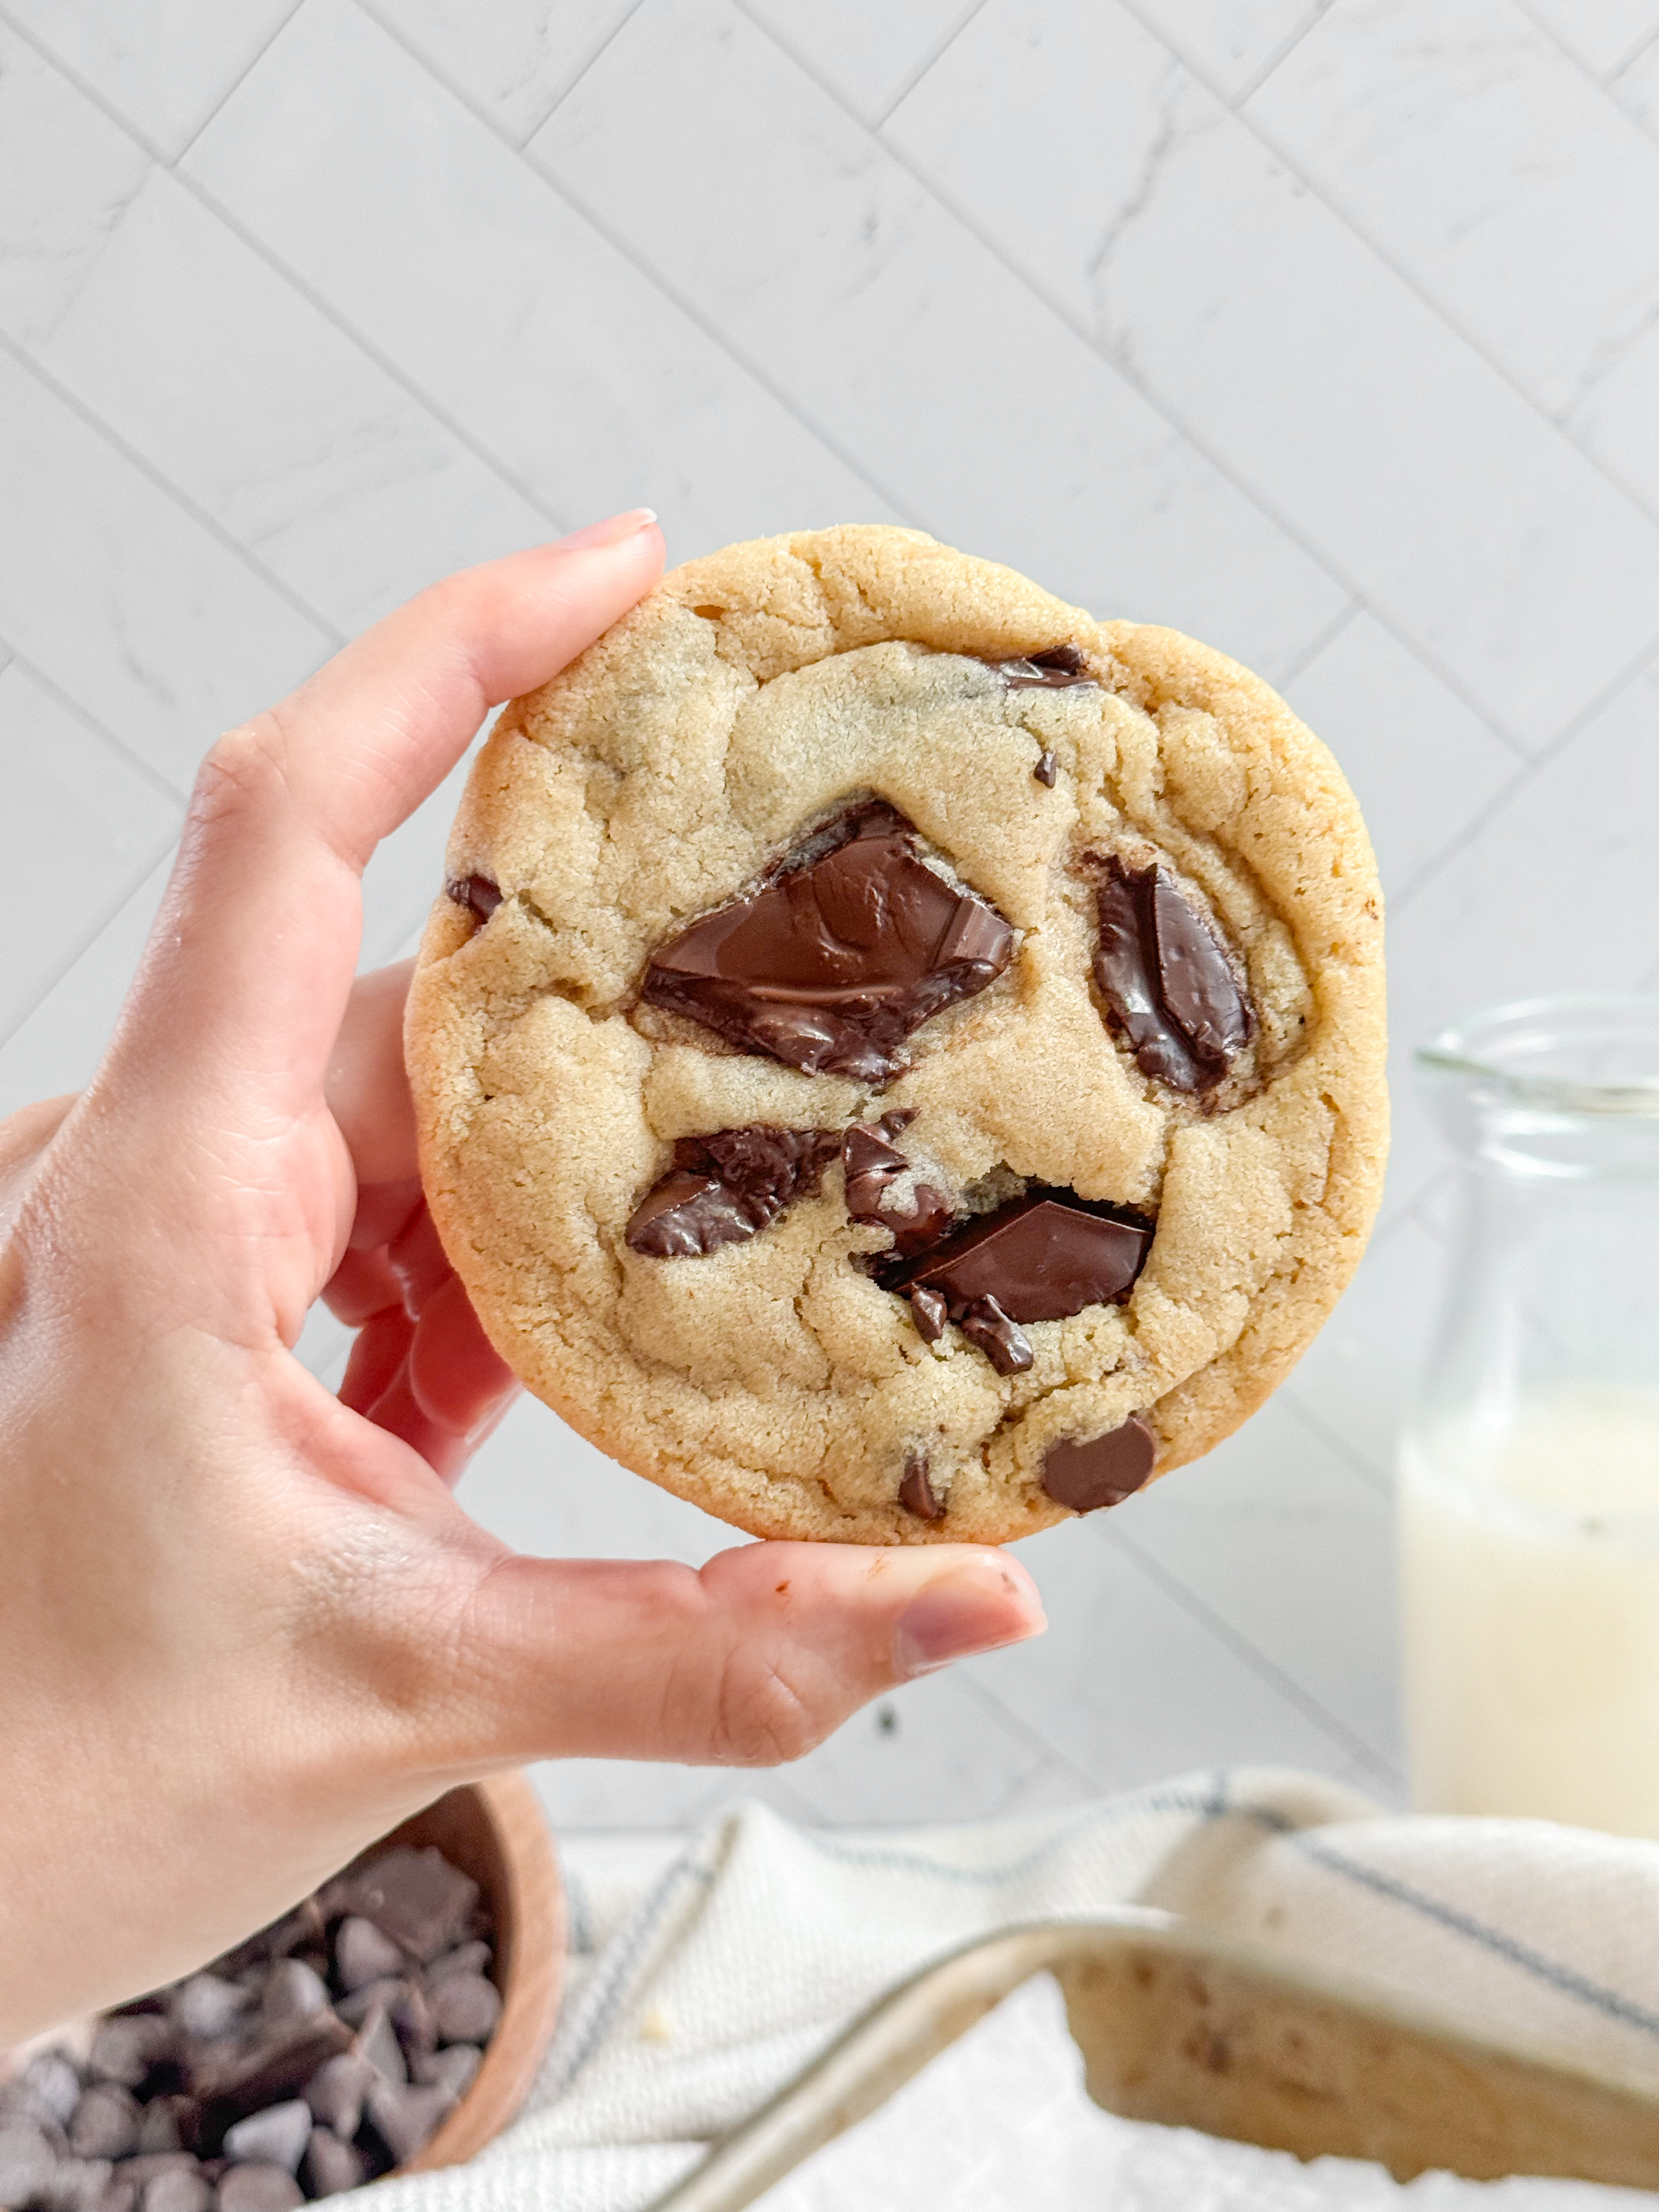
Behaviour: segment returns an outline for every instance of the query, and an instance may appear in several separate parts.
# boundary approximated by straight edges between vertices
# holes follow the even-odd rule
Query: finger
[[[317,1097],[344,1013],[360,935],[359,873],[375,846],[427,796],[463,751],[490,705],[546,680],[626,611],[660,573],[662,538],[641,512],[610,526],[623,532],[604,544],[565,541],[461,573],[422,594],[334,658],[283,704],[220,740],[203,764],[162,911],[105,1071],[165,1116],[175,1139],[190,1129],[244,1132],[252,1121],[282,1127],[307,1112]]]
[[[27,1105],[0,1122],[0,1237],[5,1234],[36,1164],[76,1101],[77,1094],[71,1093]]]
[[[699,1571],[666,1563],[555,1562],[509,1556],[486,1572],[469,1607],[466,1668],[471,1697],[461,1714],[473,1757],[605,1756],[702,1764],[767,1765],[802,1756],[871,1698],[954,1659],[1028,1638],[1046,1626],[1040,1600],[1027,1572],[1004,1553],[969,1546],[877,1550],[841,1546],[763,1542],[720,1553]]]
[[[415,1401],[429,1419],[446,1430],[464,1438],[472,1438],[488,1422],[491,1426],[519,1390],[516,1376],[488,1340],[459,1279],[453,1274],[420,1313],[409,1356],[409,1380]]]
[[[404,1059],[403,1032],[404,1007],[415,964],[412,958],[358,977],[353,985],[325,1076],[325,1097],[349,1151],[359,1184],[386,1185],[416,1177],[417,1171],[416,1122]]]

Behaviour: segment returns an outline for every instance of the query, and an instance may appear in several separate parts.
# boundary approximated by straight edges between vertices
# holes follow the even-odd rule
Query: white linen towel
[[[574,1839],[565,1850],[573,1948],[565,2008],[550,2053],[520,2118],[469,2166],[375,2185],[374,2212],[639,2212],[822,2051],[884,1991],[933,1959],[1007,1925],[1044,1918],[1086,1919],[1109,1905],[1138,1904],[1170,1910],[1292,1958],[1353,1972],[1438,2008],[1452,2020],[1659,2081],[1659,1847],[1540,1823],[1384,1815],[1334,1784],[1285,1772],[1244,1770],[1189,1776],[1070,1812],[956,1827],[862,1832],[803,1830],[756,1805],[740,1805],[687,1840]],[[1573,2201],[1622,2203],[1624,2193],[1577,2190]]]

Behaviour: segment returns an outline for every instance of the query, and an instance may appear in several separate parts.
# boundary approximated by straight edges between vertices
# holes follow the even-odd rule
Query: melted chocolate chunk
[[[1052,750],[1044,749],[1033,769],[1034,778],[1046,787],[1053,788],[1057,778],[1057,759]]]
[[[1042,1488],[1056,1502],[1080,1514],[1115,1504],[1143,1486],[1153,1470],[1157,1440],[1141,1416],[1133,1415],[1115,1431],[1086,1441],[1062,1439],[1048,1446],[1041,1478]]]
[[[483,875],[474,874],[465,878],[451,879],[445,884],[446,894],[455,904],[470,909],[480,922],[487,921],[501,902],[502,895],[498,885],[491,879]]]
[[[1096,683],[1097,679],[1087,672],[1079,648],[1068,643],[1040,653],[993,663],[1011,690],[1026,688],[1059,689]]]
[[[933,1014],[986,988],[1009,963],[1012,929],[988,903],[947,882],[916,856],[913,826],[884,801],[860,805],[817,832],[753,895],[702,918],[653,955],[641,990],[647,1002],[688,1016],[743,1047],[814,1073],[836,1073],[876,1085],[891,1079],[902,1041]]]
[[[945,1296],[951,1317],[959,1318],[978,1302],[993,1298],[1002,1314],[1018,1324],[1066,1318],[1091,1304],[1123,1302],[1128,1297],[1151,1248],[1156,1224],[1127,1210],[1080,1199],[1069,1190],[1036,1187],[991,1212],[972,1218],[931,1249],[908,1261],[896,1255],[877,1270],[876,1279],[890,1290],[934,1291]]]
[[[885,1139],[898,1132],[914,1115],[889,1115],[873,1127],[849,1127],[842,1140],[848,1212],[855,1221],[891,1231],[894,1252],[907,1256],[936,1243],[951,1225],[952,1206],[946,1194],[931,1184],[915,1183],[908,1196],[900,1196],[893,1188],[910,1170],[910,1162]]]
[[[948,1300],[940,1291],[924,1287],[915,1290],[910,1296],[911,1309],[915,1328],[924,1341],[934,1342],[942,1336],[949,1315]]]
[[[1035,1357],[1029,1339],[994,1296],[987,1294],[972,1302],[960,1322],[963,1335],[984,1352],[1000,1374],[1007,1376],[1030,1369]]]
[[[1112,1028],[1124,1036],[1143,1072],[1182,1091],[1205,1093],[1220,1083],[1255,1028],[1252,1013],[1226,949],[1212,924],[1186,899],[1161,866],[1134,872],[1114,857],[1107,861],[1097,896],[1100,945],[1092,966]]]
[[[900,1505],[914,1516],[927,1522],[936,1522],[945,1517],[945,1507],[935,1496],[929,1480],[929,1461],[925,1452],[913,1451],[907,1454],[898,1493]]]
[[[647,1194],[629,1223],[624,1237],[630,1249],[654,1257],[702,1256],[727,1243],[747,1241],[772,1223],[794,1200],[816,1189],[823,1169],[840,1150],[841,1138],[834,1133],[760,1125],[677,1142],[673,1165]]]

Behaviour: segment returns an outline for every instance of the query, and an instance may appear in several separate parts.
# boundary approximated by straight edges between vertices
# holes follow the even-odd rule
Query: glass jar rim
[[[1457,1078],[1516,1105],[1567,1114],[1659,1119],[1659,993],[1620,991],[1565,993],[1513,1000],[1472,1011],[1445,1025],[1415,1050],[1415,1064],[1425,1075]]]

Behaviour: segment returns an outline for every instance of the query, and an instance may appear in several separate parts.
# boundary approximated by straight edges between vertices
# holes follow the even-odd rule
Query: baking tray
[[[1313,1971],[1170,1919],[1130,1909],[1095,1921],[1021,1927],[972,1944],[921,1972],[878,2002],[827,2052],[650,2209],[650,2212],[740,2212],[818,2148],[871,2112],[1032,1974],[1050,1972],[1060,1984],[1093,2102],[1119,2116],[1187,2127],[1311,2158],[1329,2154],[1380,2162],[1399,2180],[1441,2168],[1477,2181],[1525,2173],[1659,2190],[1659,2088],[1532,2048],[1468,2033],[1357,1979]]]

